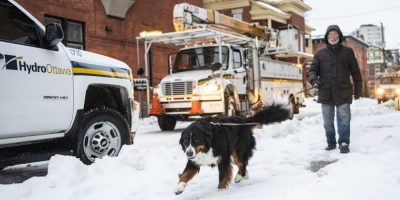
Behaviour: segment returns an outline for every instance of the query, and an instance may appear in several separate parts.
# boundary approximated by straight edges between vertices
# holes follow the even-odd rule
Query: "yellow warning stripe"
[[[102,70],[94,69],[83,68],[73,67],[73,73],[79,75],[79,74],[83,75],[83,74],[87,75],[102,76],[117,78],[125,78],[130,80],[131,78],[129,74],[127,73],[115,72],[111,72]]]

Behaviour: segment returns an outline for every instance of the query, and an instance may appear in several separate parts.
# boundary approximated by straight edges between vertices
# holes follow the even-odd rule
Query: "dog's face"
[[[209,150],[211,146],[212,138],[211,127],[208,123],[194,122],[183,131],[180,138],[179,142],[188,159],[193,160],[200,153],[207,153]]]

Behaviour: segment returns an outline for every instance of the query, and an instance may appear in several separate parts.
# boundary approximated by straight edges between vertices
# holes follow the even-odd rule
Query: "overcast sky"
[[[349,34],[361,25],[364,24],[374,24],[380,26],[381,21],[385,28],[385,34],[386,48],[400,48],[400,0],[319,0],[305,0],[303,1],[313,9],[306,14],[306,23],[310,26],[316,29],[312,34],[315,35],[324,34],[328,25],[335,24],[339,25],[343,32]]]

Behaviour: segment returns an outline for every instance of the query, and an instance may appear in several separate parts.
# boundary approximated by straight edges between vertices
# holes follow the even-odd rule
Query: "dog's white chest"
[[[207,153],[205,153],[201,152],[197,154],[195,158],[192,159],[193,162],[198,165],[217,165],[218,157],[214,157],[212,152],[213,152],[212,148],[211,147]]]

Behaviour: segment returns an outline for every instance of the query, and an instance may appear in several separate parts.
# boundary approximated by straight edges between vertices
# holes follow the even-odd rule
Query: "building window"
[[[233,18],[239,20],[243,20],[242,13],[243,15],[243,9],[241,8],[239,9],[234,9],[231,11],[232,13]]]
[[[44,23],[46,25],[52,23],[57,23],[61,25],[63,29],[64,33],[64,40],[62,41],[64,45],[71,48],[80,49],[85,49],[84,34],[84,23],[81,22],[68,19],[55,17],[51,16],[45,16]]]
[[[379,64],[375,64],[375,74],[377,74],[381,73],[381,68]]]

